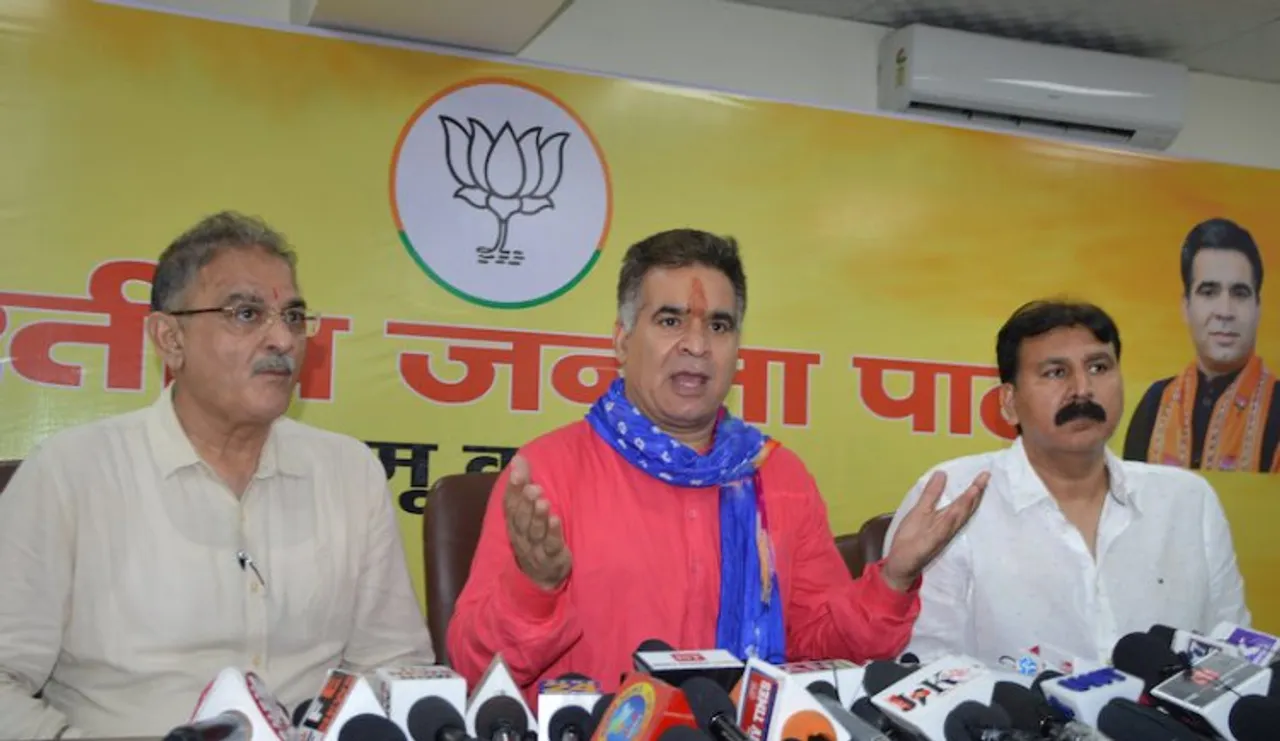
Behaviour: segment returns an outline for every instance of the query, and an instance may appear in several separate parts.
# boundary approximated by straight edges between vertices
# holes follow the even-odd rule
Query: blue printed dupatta
[[[629,463],[656,478],[674,486],[696,488],[719,486],[721,585],[715,647],[727,650],[742,660],[754,655],[773,664],[785,661],[785,637],[782,606],[774,561],[759,502],[757,469],[778,444],[755,428],[721,410],[711,451],[701,454],[662,431],[625,397],[623,379],[616,379],[585,415],[595,432]]]

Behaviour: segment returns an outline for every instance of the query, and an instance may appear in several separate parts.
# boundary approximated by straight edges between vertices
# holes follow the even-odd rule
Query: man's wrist
[[[905,593],[909,591],[916,582],[918,578],[919,574],[906,574],[902,573],[890,562],[886,560],[882,563],[880,571],[882,579],[888,587],[899,593]]]

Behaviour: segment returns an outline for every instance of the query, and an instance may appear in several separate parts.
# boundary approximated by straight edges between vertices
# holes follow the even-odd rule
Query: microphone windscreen
[[[410,736],[416,741],[435,741],[443,729],[450,727],[465,731],[465,721],[461,714],[446,700],[437,696],[428,696],[420,699],[412,705],[407,715],[406,726]]]
[[[640,643],[635,652],[635,653],[646,652],[671,652],[676,650],[668,643],[659,639],[651,638]]]
[[[992,695],[992,703],[1006,712],[1014,729],[1038,734],[1044,719],[1054,717],[1055,711],[1041,696],[1029,689],[1013,682],[1001,681],[995,683]],[[1062,722],[1063,718],[1053,718]]]
[[[734,718],[736,713],[733,703],[725,690],[713,681],[704,677],[695,676],[682,683],[681,687],[693,715],[699,725],[704,731],[708,729],[713,717],[722,714],[729,718]]]
[[[591,712],[591,728],[590,733],[594,736],[595,732],[608,709],[615,697],[615,693],[605,693],[597,701]]]
[[[895,727],[885,714],[873,704],[870,697],[861,697],[852,704],[851,711],[854,715],[867,722],[881,732],[893,731]]]
[[[302,721],[305,717],[313,700],[309,698],[300,702],[294,710],[291,717],[291,723],[295,728],[301,725]]]
[[[573,680],[582,681],[590,681],[590,678],[582,674],[574,672],[568,672],[560,675],[557,679],[559,681],[569,681]]]
[[[1160,739],[1164,741],[1204,741],[1204,737],[1194,732],[1188,727],[1169,715],[1151,707],[1144,706],[1127,699],[1117,698],[1108,702],[1099,713],[1095,726],[1102,734],[1115,739]]]
[[[589,738],[594,731],[593,716],[580,706],[574,705],[567,705],[554,712],[548,722],[548,738],[543,741],[559,741],[566,737],[566,731],[573,731],[573,737],[584,740]]]
[[[1147,633],[1165,646],[1171,648],[1173,644],[1176,634],[1176,630],[1170,626],[1159,624],[1155,624],[1149,629]]]
[[[1247,696],[1237,700],[1230,711],[1228,723],[1230,731],[1237,741],[1274,741],[1280,728],[1280,700],[1259,696]]]
[[[386,718],[369,713],[364,713],[353,717],[344,724],[338,734],[338,741],[408,741],[403,731],[391,721]]]
[[[970,741],[986,737],[989,731],[1010,729],[1011,725],[1007,715],[1001,708],[979,704],[973,701],[967,701],[961,703],[951,710],[945,718],[943,732],[946,741]]]
[[[898,663],[908,665],[918,666],[921,662],[917,655],[910,652],[906,652],[901,657]]]
[[[1268,667],[1272,673],[1269,688],[1267,694],[1270,698],[1280,699],[1280,660],[1277,660]]]
[[[1065,676],[1060,672],[1053,670],[1045,670],[1037,675],[1030,688],[1036,692],[1041,692],[1041,685],[1050,680]]]
[[[1162,644],[1159,639],[1145,633],[1130,633],[1120,639],[1113,650],[1112,663],[1116,669],[1139,678],[1143,681],[1147,692],[1153,687],[1175,673],[1181,662],[1178,656],[1171,649],[1168,644]]]
[[[893,662],[885,661],[873,661],[866,665],[863,680],[864,689],[868,695],[876,695],[912,673],[912,669]]]
[[[819,680],[810,683],[807,688],[809,692],[815,695],[821,695],[835,700],[839,702],[839,695],[837,690],[831,683],[824,680]]]
[[[475,721],[475,727],[478,737],[485,739],[492,738],[497,730],[507,726],[521,736],[528,730],[528,718],[525,710],[519,701],[509,696],[494,696],[484,701],[477,713]]]

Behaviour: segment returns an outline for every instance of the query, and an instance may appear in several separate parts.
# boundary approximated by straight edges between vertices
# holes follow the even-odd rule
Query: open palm
[[[941,551],[947,546],[976,510],[990,478],[987,472],[980,473],[963,493],[947,506],[939,509],[938,504],[946,486],[946,474],[938,470],[927,482],[917,503],[900,521],[882,571],[885,580],[894,588],[905,591]]]

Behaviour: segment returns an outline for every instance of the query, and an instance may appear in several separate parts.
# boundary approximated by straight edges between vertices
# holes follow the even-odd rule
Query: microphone
[[[234,668],[225,668],[203,690],[188,723],[171,730],[185,739],[195,735],[229,733],[228,741],[237,733],[242,732],[258,741],[288,739],[291,733],[290,719],[284,709],[257,675],[251,672],[242,672]]]
[[[1070,720],[1065,714],[1053,707],[1038,694],[1014,682],[997,681],[994,688],[992,702],[1007,714],[1014,729],[1024,732],[1043,735],[1052,741],[1112,741],[1104,735],[1082,723]]]
[[[445,702],[459,715],[465,714],[467,695],[466,680],[449,667],[434,665],[407,665],[378,668],[374,673],[374,684],[379,698],[388,718],[406,731],[410,731],[408,719],[414,707],[429,698],[437,698]]]
[[[1182,719],[1194,727],[1201,728],[1232,741],[1237,741],[1231,731],[1230,716],[1235,705],[1247,695],[1265,695],[1270,687],[1272,679],[1271,671],[1226,652],[1220,652],[1208,656],[1156,686],[1149,693],[1169,709],[1183,711],[1175,714],[1189,716]]]
[[[352,717],[342,725],[337,734],[338,741],[407,741],[406,735],[399,727],[384,716],[371,713],[362,713]]]
[[[729,692],[743,673],[744,663],[730,652],[722,649],[692,650],[677,651],[664,642],[656,639],[648,639],[639,645],[633,655],[633,663],[636,671],[647,673],[674,686],[682,686],[686,679],[696,676],[705,676]]]
[[[523,741],[523,736],[531,727],[536,728],[537,721],[524,702],[522,696],[501,655],[496,655],[473,691],[468,703],[466,712],[467,730],[480,741]]]
[[[1141,679],[1112,668],[1104,668],[1082,674],[1046,678],[1041,681],[1039,688],[1051,707],[1067,719],[1096,727],[1099,715],[1108,704],[1117,698],[1136,702],[1144,695],[1144,685]]]
[[[556,679],[540,682],[537,707],[538,736],[545,741],[577,741],[588,738],[594,730],[591,713],[602,696],[598,683],[580,674],[567,673]]]
[[[450,702],[439,696],[428,696],[416,701],[408,711],[405,725],[409,735],[415,741],[473,741],[466,731],[464,718]]]
[[[947,713],[943,725],[942,736],[928,735],[929,741],[1001,741],[1040,741],[1039,737],[1029,735],[1013,729],[1008,716],[1001,708],[982,704],[972,700],[967,700],[958,704]]]
[[[826,692],[830,690],[843,707],[847,709],[858,699],[863,696],[863,679],[865,668],[847,660],[835,659],[814,661],[792,662],[779,665],[780,669],[797,680],[812,692]]]
[[[1117,698],[1110,701],[1100,712],[1096,726],[1102,732],[1121,741],[1156,739],[1160,741],[1208,741],[1207,737],[1194,732],[1184,724],[1172,717],[1152,707],[1142,705],[1136,702],[1121,698]]]
[[[872,703],[886,714],[898,727],[933,741],[941,741],[948,738],[946,730],[949,716],[952,710],[969,701],[982,705],[990,701],[995,681],[993,673],[983,664],[970,656],[954,655],[943,657],[923,666],[872,696]],[[878,670],[868,665],[867,678],[875,681],[881,678],[872,675],[892,670]],[[961,714],[962,719],[976,711],[970,709]],[[958,721],[950,721],[954,727]]]
[[[1221,652],[1227,652],[1233,655],[1239,655],[1239,649],[1232,644],[1190,631],[1178,629],[1163,624],[1154,624],[1147,633],[1159,641],[1188,663],[1193,664],[1210,655]]]
[[[1280,726],[1280,700],[1259,696],[1248,696],[1237,701],[1231,709],[1228,722],[1231,735],[1238,741],[1274,741]]]
[[[681,687],[699,727],[717,741],[752,741],[735,722],[735,709],[726,691],[707,677],[692,677],[684,682]]]
[[[685,695],[669,684],[647,674],[633,673],[628,676],[602,714],[592,737],[593,741],[646,741],[660,736],[674,726],[697,727]]]
[[[1280,652],[1280,637],[1227,622],[1221,622],[1211,632],[1210,636],[1236,647],[1240,655],[1253,663],[1264,666],[1271,664]]]
[[[356,727],[356,731],[374,734],[381,738],[387,737],[388,732],[383,724],[374,722],[363,716],[377,716],[403,735],[396,726],[387,719],[385,711],[368,681],[362,676],[339,669],[333,669],[328,672],[325,683],[309,707],[297,729],[299,741],[322,741],[343,738],[345,727],[358,718],[364,718]]]
[[[253,735],[251,722],[247,716],[237,710],[228,710],[206,720],[199,721],[174,728],[164,737],[164,741],[250,741]]]

